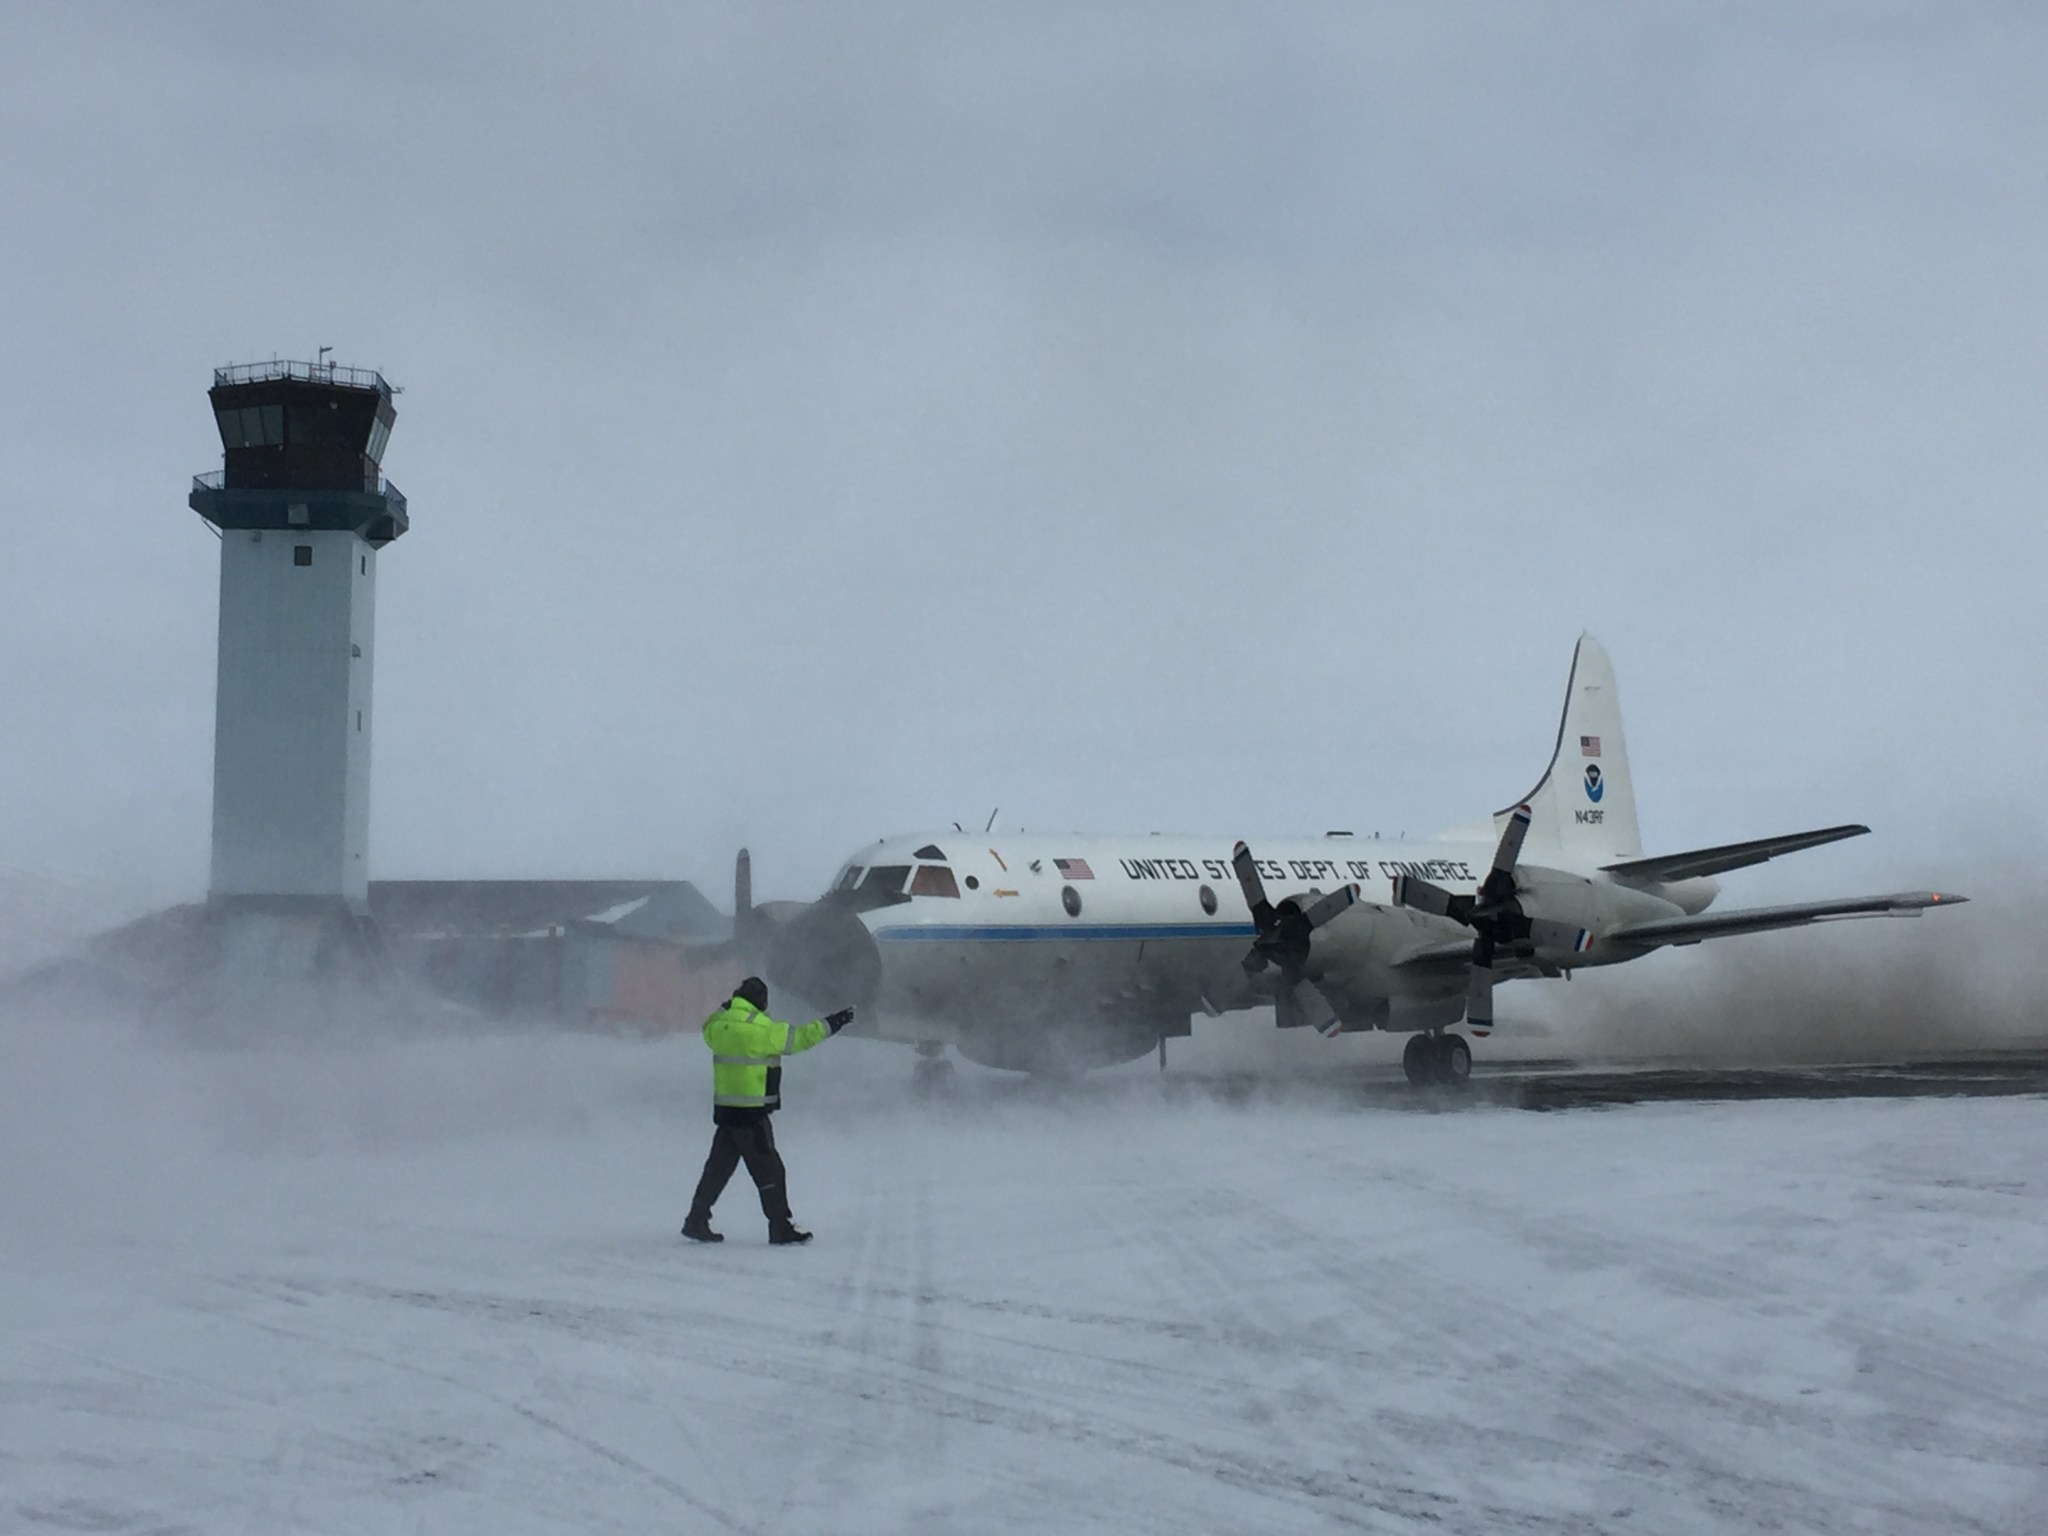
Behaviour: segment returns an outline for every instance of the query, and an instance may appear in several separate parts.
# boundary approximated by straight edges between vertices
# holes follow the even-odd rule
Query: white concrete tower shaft
[[[381,476],[380,459],[395,414],[391,389],[378,374],[321,364],[273,363],[217,371],[211,396],[224,447],[225,469],[197,480],[189,503],[221,533],[221,568],[210,900],[216,905],[264,903],[343,905],[359,917],[367,912],[376,553],[409,526],[404,497]]]
[[[366,910],[376,551],[351,531],[234,529],[222,533],[211,889],[215,896],[341,896],[356,911]]]

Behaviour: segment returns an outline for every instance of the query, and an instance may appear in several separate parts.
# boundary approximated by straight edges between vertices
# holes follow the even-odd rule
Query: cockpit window
[[[833,886],[834,890],[850,890],[857,886],[863,872],[861,866],[849,865],[843,870]]]
[[[909,902],[912,898],[905,888],[911,874],[911,865],[872,866],[862,871],[855,866],[850,872],[857,880],[843,876],[831,894],[834,904],[861,913]]]
[[[900,894],[910,871],[910,866],[876,866],[868,869],[858,888],[865,893],[894,896]]]
[[[945,865],[922,865],[917,868],[912,880],[911,896],[930,896],[958,898],[960,893],[953,872]]]
[[[947,856],[936,845],[928,844],[915,851],[913,857],[919,859],[929,859],[943,862]]]

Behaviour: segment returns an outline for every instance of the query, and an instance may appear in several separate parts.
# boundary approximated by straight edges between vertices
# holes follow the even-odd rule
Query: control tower
[[[217,530],[222,545],[210,904],[216,910],[246,906],[366,918],[375,577],[378,553],[409,528],[405,497],[381,476],[381,458],[395,417],[394,390],[379,373],[320,362],[266,362],[215,370],[210,398],[224,451],[224,469],[195,479],[188,505]]]

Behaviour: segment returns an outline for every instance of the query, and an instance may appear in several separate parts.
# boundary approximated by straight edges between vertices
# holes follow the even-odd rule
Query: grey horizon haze
[[[1092,830],[1426,832],[1471,821],[1529,787],[1549,754],[1573,639],[1588,629],[1613,653],[1652,851],[1863,819],[1875,837],[1742,876],[1731,897],[1957,885],[2041,848],[2044,416],[2048,283],[2048,15],[1995,5],[1075,6],[28,5],[0,16],[0,331],[7,339],[0,866],[190,899],[206,885],[218,548],[183,497],[221,458],[204,395],[216,364],[333,352],[404,387],[385,468],[411,500],[413,528],[380,562],[371,876],[681,876],[728,902],[732,853],[749,844],[763,896],[812,895],[842,857],[881,834],[957,821]]]

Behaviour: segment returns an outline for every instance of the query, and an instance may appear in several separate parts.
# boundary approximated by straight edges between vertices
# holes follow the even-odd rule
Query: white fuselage
[[[884,839],[847,862],[834,885],[838,899],[854,901],[880,955],[882,982],[870,1023],[884,1037],[973,1044],[991,1031],[1126,1029],[1133,1043],[1185,1030],[1188,1016],[1254,1007],[1271,1000],[1269,985],[1244,969],[1255,931],[1250,908],[1231,866],[1231,840],[1164,835],[1122,838],[955,832]],[[1398,999],[1425,1006],[1460,997],[1460,980],[1437,972],[1405,976],[1394,962],[1405,952],[1470,936],[1458,923],[1394,907],[1388,902],[1395,875],[1419,876],[1460,895],[1476,892],[1495,850],[1488,839],[1413,841],[1334,835],[1321,838],[1259,841],[1252,848],[1269,900],[1319,895],[1349,884],[1360,888],[1361,902],[1316,936],[1317,974],[1352,1027],[1419,1027],[1437,1021],[1440,1005],[1405,1022],[1386,1007]],[[1711,893],[1631,890],[1595,874],[1545,871],[1563,886],[1561,915],[1577,920],[1678,912],[1672,893],[1710,899]],[[1631,954],[1603,954],[1597,944],[1567,965],[1608,963]]]

